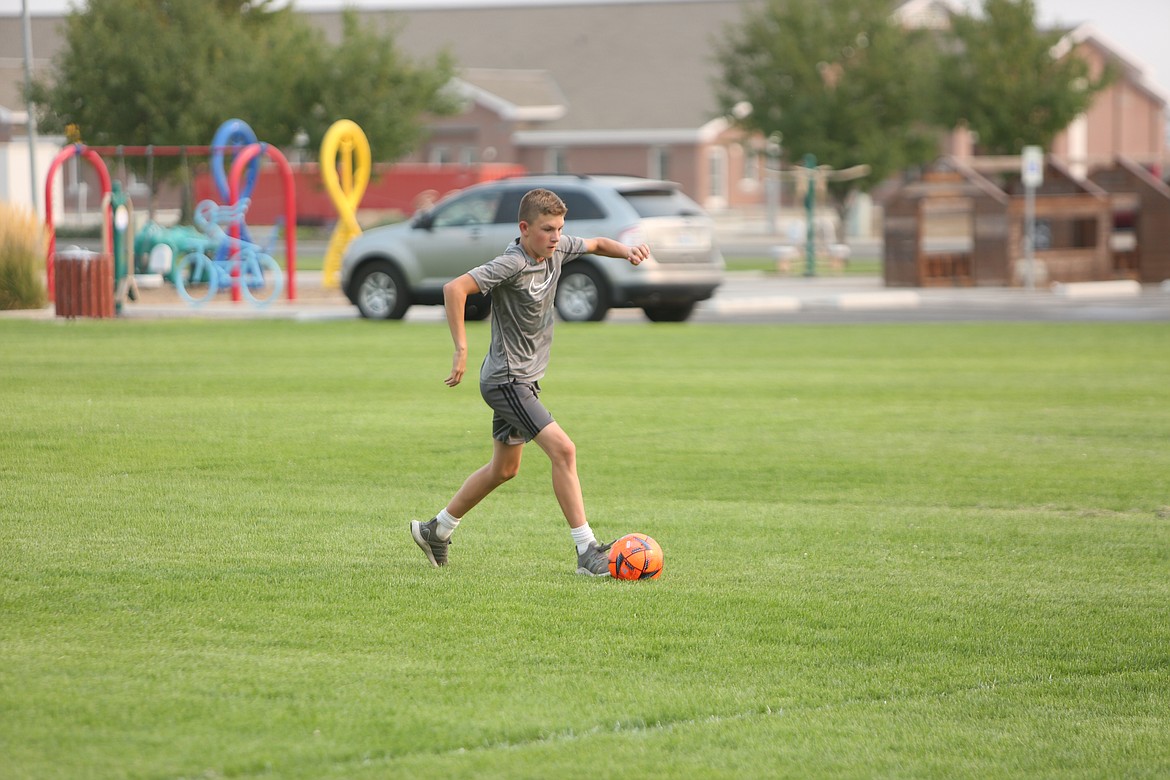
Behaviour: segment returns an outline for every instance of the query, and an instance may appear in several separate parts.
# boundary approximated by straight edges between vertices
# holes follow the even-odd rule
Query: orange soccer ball
[[[609,572],[613,578],[625,580],[654,579],[660,575],[663,567],[663,552],[661,546],[652,538],[642,533],[630,533],[613,542],[609,552]]]

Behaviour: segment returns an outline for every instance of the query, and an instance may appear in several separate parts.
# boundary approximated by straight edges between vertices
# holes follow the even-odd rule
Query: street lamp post
[[[817,165],[816,156],[808,152],[803,158],[803,165],[808,171],[808,177],[805,195],[806,225],[806,263],[805,276],[810,277],[815,276],[816,257],[815,238],[815,220],[816,190],[818,183],[816,176]]]
[[[29,155],[29,179],[31,191],[31,206],[34,213],[38,213],[38,205],[36,161],[36,128],[35,105],[26,97],[26,107],[27,119],[26,134],[28,139]],[[29,8],[29,0],[22,0],[22,30],[24,54],[24,71],[26,95],[31,91],[32,78],[32,57],[31,26]]]

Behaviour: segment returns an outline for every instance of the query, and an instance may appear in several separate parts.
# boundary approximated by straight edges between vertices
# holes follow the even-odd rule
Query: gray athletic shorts
[[[514,382],[500,385],[480,383],[481,396],[493,411],[493,438],[506,444],[517,445],[530,441],[542,430],[555,420],[539,400],[539,383]]]

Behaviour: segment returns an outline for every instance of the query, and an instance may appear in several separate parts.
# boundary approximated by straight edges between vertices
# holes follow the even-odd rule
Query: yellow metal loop
[[[350,242],[362,232],[356,214],[371,175],[371,152],[367,137],[358,125],[352,121],[343,119],[336,122],[329,128],[322,141],[320,152],[321,175],[325,186],[338,211],[339,219],[326,252],[323,269],[323,286],[335,289],[338,285],[342,255]]]

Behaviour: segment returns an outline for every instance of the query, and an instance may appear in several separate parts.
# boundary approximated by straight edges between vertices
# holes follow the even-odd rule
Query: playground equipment
[[[343,119],[334,123],[325,134],[320,151],[321,175],[326,188],[338,211],[339,219],[329,244],[323,264],[323,287],[338,288],[342,254],[351,241],[363,232],[355,215],[369,182],[371,169],[371,151],[367,137],[358,125],[350,120]],[[340,162],[340,177],[338,172]]]
[[[47,173],[45,193],[46,215],[45,225],[48,236],[48,243],[46,263],[46,277],[49,300],[55,300],[56,285],[55,272],[56,237],[54,226],[53,203],[53,188],[57,171],[65,161],[75,156],[86,159],[98,174],[103,206],[103,253],[109,255],[112,250],[112,215],[109,208],[108,198],[112,190],[109,172],[100,155],[80,142],[64,147],[56,156],[50,165]]]
[[[131,201],[124,193],[120,182],[114,180],[111,193],[102,202],[102,211],[109,209],[111,214],[114,299],[115,313],[121,313],[123,302],[127,296],[137,299],[137,290],[130,255],[131,246],[127,243],[127,234],[133,219],[133,209]]]
[[[250,198],[259,175],[262,154],[266,154],[280,168],[284,193],[283,225],[285,236],[288,299],[295,299],[296,242],[295,238],[296,210],[295,184],[290,166],[278,149],[268,144],[258,142],[252,129],[242,120],[232,119],[223,123],[216,132],[211,146],[112,146],[87,148],[93,160],[105,170],[99,153],[115,155],[120,162],[127,156],[146,157],[150,180],[153,187],[153,160],[157,157],[182,157],[185,166],[190,155],[207,155],[211,163],[211,172],[221,201],[231,204]],[[174,282],[177,265],[174,260],[198,251],[212,251],[218,261],[226,262],[235,245],[225,240],[211,247],[207,235],[190,226],[164,227],[151,219],[137,232],[132,243],[134,272],[164,274]],[[246,223],[229,225],[230,237],[254,245]],[[135,288],[132,273],[118,278],[119,300]],[[232,153],[234,157],[229,173],[225,159],[225,153]],[[233,301],[241,301],[241,291],[233,284]],[[278,222],[268,243],[271,244],[281,226]],[[132,215],[129,199],[126,199],[127,214]],[[51,216],[47,228],[53,237]],[[50,186],[55,168],[50,170]],[[132,263],[126,262],[127,272]]]
[[[250,192],[256,180],[250,173],[246,191],[242,192],[239,185],[246,166],[251,172],[258,162],[260,154],[265,154],[276,163],[282,174],[284,195],[284,229],[289,300],[296,300],[296,201],[294,176],[290,165],[285,157],[276,147],[266,143],[250,144],[239,152],[234,160],[230,174],[228,198],[229,203],[243,202],[249,198],[244,192]],[[233,300],[239,301],[239,285],[233,287]]]
[[[239,247],[240,242],[245,240],[229,235],[221,230],[201,230],[197,227],[182,225],[167,228],[152,221],[146,223],[134,238],[134,252],[137,272],[163,275],[175,285],[181,296],[180,263],[184,258],[193,253],[210,255],[218,264],[225,265],[231,263],[231,249]],[[251,242],[245,242],[257,248],[258,252],[267,256],[271,245],[276,239],[277,230],[274,226],[273,232],[266,243],[258,246]],[[290,285],[295,273],[295,261],[290,261],[288,275]],[[241,291],[232,283],[233,300],[240,300]],[[229,227],[230,232],[239,233],[238,228]],[[219,205],[208,199],[206,203]],[[206,298],[212,297],[215,293],[209,293]],[[198,222],[199,212],[195,214]]]
[[[233,233],[242,232],[241,228],[250,200],[244,199],[230,206],[222,207],[210,200],[202,201],[195,209],[194,220],[199,229],[207,238],[203,245],[194,249],[184,256],[177,266],[174,278],[176,289],[184,300],[194,304],[200,304],[212,299],[221,287],[231,286],[234,298],[240,291],[254,303],[262,305],[270,302],[280,294],[283,286],[283,273],[274,259],[255,244],[225,231],[223,226],[228,226]],[[209,253],[209,249],[215,249],[213,260]]]
[[[174,269],[174,259],[201,248],[208,239],[192,226],[180,225],[169,228],[164,227],[156,222],[148,221],[135,236],[133,241],[136,272],[142,274],[148,273],[159,274],[170,278]]]
[[[102,256],[112,257],[113,278],[108,282],[94,280],[99,277],[77,276],[78,284],[108,284],[119,312],[125,297],[137,298],[136,271],[169,275],[176,282],[178,266],[173,258],[212,251],[217,263],[227,263],[234,253],[253,253],[262,266],[268,251],[253,242],[243,217],[247,206],[234,212],[239,218],[223,223],[229,230],[211,230],[212,236],[187,226],[164,228],[151,220],[130,242],[127,235],[133,224],[133,208],[121,185],[111,185],[109,169],[102,159],[102,153],[115,154],[120,161],[130,154],[147,157],[147,168],[155,157],[210,154],[215,184],[227,206],[248,202],[260,173],[261,156],[266,156],[280,169],[284,191],[284,242],[289,302],[296,298],[296,188],[291,166],[277,147],[258,142],[252,128],[240,119],[229,119],[218,128],[211,146],[106,146],[90,147],[79,143],[65,146],[49,166],[46,182],[46,231],[49,237],[46,265],[49,300],[54,299],[57,286],[55,282],[56,235],[53,219],[53,188],[57,172],[66,159],[84,157],[95,168],[102,194]],[[347,216],[356,227],[355,210],[370,177],[370,148],[367,142],[358,175],[360,186]],[[232,300],[241,301],[241,284],[232,283]],[[354,192],[352,171],[345,176],[345,192]],[[230,171],[226,170],[225,152],[235,154]],[[352,150],[344,157],[352,168]],[[72,253],[70,263],[82,254]],[[78,305],[77,313],[87,316]]]
[[[803,198],[806,215],[804,226],[805,276],[812,277],[816,275],[817,246],[821,247],[834,263],[842,262],[847,255],[847,249],[824,240],[817,242],[817,223],[815,216],[817,195],[824,196],[828,181],[846,181],[864,177],[870,173],[870,165],[860,165],[836,171],[830,166],[818,164],[814,154],[805,154],[802,165],[781,173],[782,177],[795,180]],[[778,264],[782,267],[786,260],[786,252],[778,251]]]
[[[259,142],[254,132],[247,123],[239,119],[229,119],[220,126],[213,137],[210,156],[211,173],[222,200],[226,201],[229,197],[231,186],[228,177],[228,170],[225,164],[224,153],[229,150],[236,154],[244,148]],[[260,161],[256,158],[249,167],[248,178],[243,189],[238,188],[241,198],[250,198],[259,170]],[[246,238],[247,226],[241,226]]]

